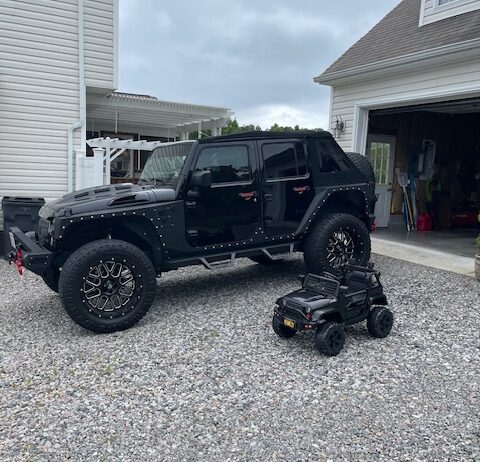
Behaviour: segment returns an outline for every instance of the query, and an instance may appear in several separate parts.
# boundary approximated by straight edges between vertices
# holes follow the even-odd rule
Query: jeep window
[[[350,167],[348,163],[345,159],[345,155],[341,148],[335,143],[332,143],[330,140],[326,141],[321,139],[316,141],[316,149],[320,159],[321,165],[321,173],[332,173],[342,171],[350,170]]]
[[[268,143],[262,145],[262,152],[265,168],[265,174],[267,181],[271,181],[285,179],[300,177],[305,177],[307,174],[307,164],[305,148],[303,142],[291,143]]]
[[[162,186],[175,187],[184,164],[185,160],[189,153],[194,142],[184,142],[157,147],[147,161],[140,178],[139,184],[153,184],[157,186]]]
[[[241,146],[222,146],[206,147],[201,150],[195,167],[195,171],[211,170],[212,175],[212,184],[219,184],[243,182],[247,182],[251,181],[251,171],[250,169],[248,147],[239,145]]]

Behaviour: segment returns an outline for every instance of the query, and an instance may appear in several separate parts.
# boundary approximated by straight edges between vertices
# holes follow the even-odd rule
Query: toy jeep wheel
[[[370,312],[367,319],[367,328],[370,334],[374,337],[379,338],[383,338],[388,336],[393,326],[393,315],[391,311],[387,308],[383,306],[379,306],[373,308]]]
[[[335,273],[343,266],[354,258],[360,266],[366,265],[370,257],[371,247],[370,235],[366,226],[360,219],[352,215],[345,213],[336,213],[327,216],[316,223],[309,233],[306,239],[304,249],[304,259],[309,272],[316,274],[321,274],[325,271]]]
[[[296,330],[290,328],[284,325],[281,321],[277,316],[274,316],[272,322],[272,326],[274,331],[279,337],[288,339],[292,337],[296,334]]]
[[[94,332],[105,333],[127,329],[137,323],[146,313],[150,307],[154,298],[156,283],[156,273],[151,261],[142,250],[131,244],[120,240],[106,239],[89,243],[81,247],[72,254],[66,262],[60,274],[59,291],[66,311],[74,321],[83,327]]]
[[[315,346],[319,352],[329,356],[337,356],[343,348],[345,340],[345,334],[343,326],[341,324],[334,322],[330,322],[323,324],[319,327],[315,336]]]

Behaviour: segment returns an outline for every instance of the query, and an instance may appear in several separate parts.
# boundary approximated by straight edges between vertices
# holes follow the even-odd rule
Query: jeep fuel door
[[[292,234],[296,231],[306,212],[314,196],[313,182],[309,172],[306,142],[294,139],[292,140],[267,140],[258,142],[260,161],[260,165],[263,165],[261,177],[264,209],[264,225],[265,233],[269,236],[276,236]]]
[[[217,143],[201,145],[197,154],[187,190],[187,197],[185,201],[186,237],[191,246],[204,246],[245,241],[251,238],[260,225],[261,213],[261,203],[259,199],[259,190],[258,179],[253,167],[254,163],[253,143],[240,141],[233,143]],[[203,171],[211,171],[211,185],[208,187],[192,184],[191,176]]]

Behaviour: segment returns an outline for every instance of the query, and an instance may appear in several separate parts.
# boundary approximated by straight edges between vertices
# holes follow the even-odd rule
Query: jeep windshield
[[[152,184],[156,186],[161,186],[174,187],[177,183],[186,159],[195,141],[186,141],[188,142],[169,143],[164,146],[160,146],[155,149],[147,161],[140,178],[139,184]]]

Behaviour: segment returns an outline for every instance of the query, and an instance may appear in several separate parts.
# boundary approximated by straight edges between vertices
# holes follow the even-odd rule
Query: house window
[[[458,0],[438,0],[438,6],[439,6],[445,5],[456,1]]]

